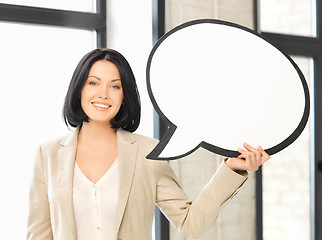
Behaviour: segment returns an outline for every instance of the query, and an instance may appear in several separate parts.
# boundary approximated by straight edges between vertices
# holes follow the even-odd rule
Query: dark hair
[[[117,115],[110,121],[113,129],[122,128],[131,132],[135,131],[139,127],[141,107],[140,99],[134,75],[129,64],[122,54],[112,49],[105,49],[99,48],[87,53],[79,62],[73,74],[65,99],[63,110],[63,117],[66,125],[69,126],[76,127],[85,121],[89,121],[88,117],[83,110],[81,106],[81,91],[88,77],[89,72],[93,64],[98,61],[104,59],[114,64],[118,69],[121,79],[123,94],[123,102]]]

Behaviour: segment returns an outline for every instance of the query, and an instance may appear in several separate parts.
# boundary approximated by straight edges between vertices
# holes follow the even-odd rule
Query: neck
[[[91,122],[83,122],[83,124],[80,130],[79,135],[79,141],[86,142],[93,144],[104,141],[108,141],[108,142],[117,140],[116,139],[116,130],[112,128],[110,127],[112,126],[105,124],[107,123]]]

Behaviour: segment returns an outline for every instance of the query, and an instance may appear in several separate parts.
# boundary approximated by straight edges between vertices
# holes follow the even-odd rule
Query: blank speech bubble
[[[198,148],[202,147],[214,153],[229,157],[235,157],[240,154],[235,150],[245,142],[255,146],[260,145],[271,155],[280,151],[292,143],[302,132],[307,122],[309,115],[309,93],[307,84],[303,75],[299,68],[289,56],[283,53],[255,32],[249,29],[232,23],[210,19],[203,19],[187,22],[173,29],[162,37],[153,48],[150,54],[147,65],[147,87],[150,98],[160,118],[169,127],[160,142],[146,158],[160,160],[170,160],[177,159],[190,154]]]

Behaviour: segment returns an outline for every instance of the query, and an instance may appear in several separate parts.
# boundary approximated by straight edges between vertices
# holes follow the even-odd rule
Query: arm
[[[27,240],[40,240],[42,239],[47,240],[53,239],[51,227],[50,214],[49,204],[47,190],[46,181],[44,173],[42,155],[40,146],[39,148],[36,157],[36,158],[32,180],[31,185],[29,197],[29,212],[27,228]]]
[[[194,238],[198,238],[207,232],[217,217],[219,212],[222,207],[234,194],[243,184],[247,178],[247,171],[244,176],[233,171],[223,162],[207,185],[203,189],[197,199],[192,203],[188,198],[182,189],[167,161],[159,161],[156,165],[156,169],[158,178],[157,185],[157,203],[161,210],[178,230],[189,237]]]

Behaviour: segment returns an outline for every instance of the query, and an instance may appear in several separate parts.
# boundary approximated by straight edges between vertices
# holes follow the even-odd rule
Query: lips
[[[92,105],[99,110],[106,110],[112,106],[106,103],[96,102],[91,102]]]

